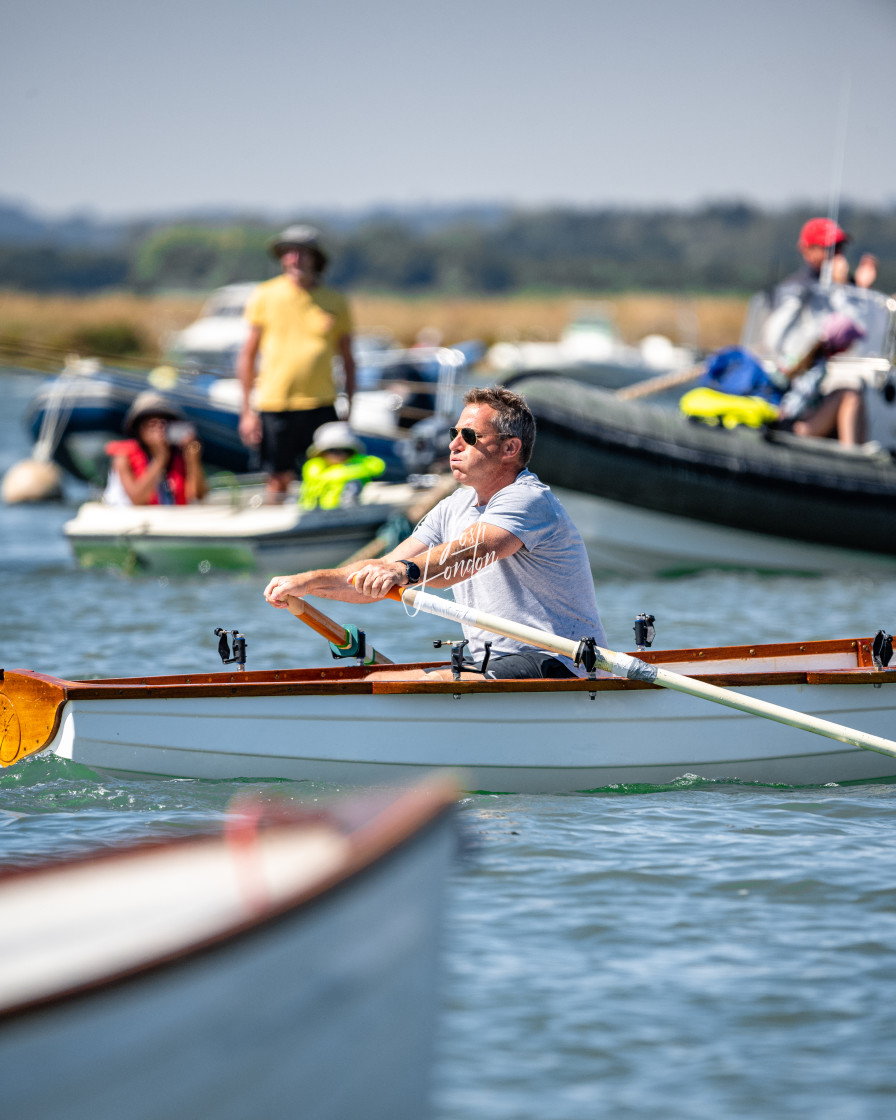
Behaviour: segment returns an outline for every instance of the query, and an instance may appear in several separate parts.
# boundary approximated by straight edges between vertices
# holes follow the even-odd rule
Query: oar
[[[855,746],[896,757],[896,742],[703,682],[595,645],[596,666],[616,676],[662,686]],[[391,590],[388,597],[400,600],[416,609],[502,635],[572,658],[579,656],[583,643],[501,618],[413,588]]]
[[[345,657],[355,656],[360,658],[365,665],[376,664],[394,664],[389,658],[361,642],[361,636],[357,628],[343,626],[301,598],[288,596],[285,601],[291,613],[329,641]]]
[[[620,399],[631,400],[651,395],[686,384],[697,379],[704,371],[704,365],[698,365],[682,371],[674,371],[637,382],[616,390],[614,395]]]

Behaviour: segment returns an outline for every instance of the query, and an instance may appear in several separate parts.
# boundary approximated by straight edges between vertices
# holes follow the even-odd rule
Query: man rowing
[[[596,604],[593,581],[583,541],[565,509],[547,487],[527,467],[535,440],[535,420],[524,398],[502,387],[469,389],[456,428],[451,428],[450,467],[461,487],[434,507],[405,540],[382,559],[357,562],[341,567],[272,578],[264,595],[274,607],[285,608],[289,597],[315,596],[357,603],[380,599],[393,589],[415,584],[434,589],[451,587],[457,602],[572,639],[592,637],[603,647],[606,640]],[[474,627],[463,626],[473,664],[465,675],[475,679],[489,640],[492,648],[484,676],[490,679],[581,676],[573,662],[508,637],[496,637]],[[451,679],[451,669],[379,671],[376,678],[405,679]]]

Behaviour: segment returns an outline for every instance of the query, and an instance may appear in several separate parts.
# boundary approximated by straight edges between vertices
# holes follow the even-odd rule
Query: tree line
[[[320,227],[331,261],[327,280],[342,289],[414,295],[507,294],[523,291],[569,291],[603,293],[638,291],[746,293],[780,280],[800,264],[795,245],[801,223],[825,210],[804,206],[771,211],[740,202],[706,204],[692,209],[549,208],[541,210],[471,211],[441,223],[405,220],[398,211],[345,224],[297,214],[295,221],[311,221]],[[114,288],[149,294],[175,290],[203,292],[230,282],[265,279],[278,271],[265,246],[277,228],[257,219],[223,221],[219,218],[175,223],[147,223],[127,228],[113,245],[6,242],[0,229],[0,288],[37,292],[85,294]],[[879,289],[896,292],[896,210],[845,205],[839,215],[840,224],[851,234],[850,258],[872,251],[879,259]]]

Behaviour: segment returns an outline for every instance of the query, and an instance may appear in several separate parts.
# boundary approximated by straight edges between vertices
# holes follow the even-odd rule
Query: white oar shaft
[[[579,642],[507,620],[413,588],[404,588],[396,598],[418,610],[513,638],[573,658],[578,650]]]
[[[896,757],[896,742],[868,733],[685,676],[621,653],[595,646],[596,663],[599,668],[616,676],[658,685],[817,734],[851,745]],[[415,609],[519,640],[531,645],[572,658],[577,656],[581,643],[536,628],[520,624],[411,588],[404,588],[400,593],[401,600]]]

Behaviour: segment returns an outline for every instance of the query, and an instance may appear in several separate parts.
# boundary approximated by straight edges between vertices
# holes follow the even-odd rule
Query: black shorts
[[[308,410],[276,412],[261,411],[260,416],[262,425],[261,468],[269,474],[299,473],[315,431],[321,425],[339,419],[334,406],[328,405]]]
[[[514,679],[547,678],[554,679],[575,678],[576,674],[555,656],[546,651],[530,651],[511,654],[494,656],[489,660],[484,676],[488,679]]]

